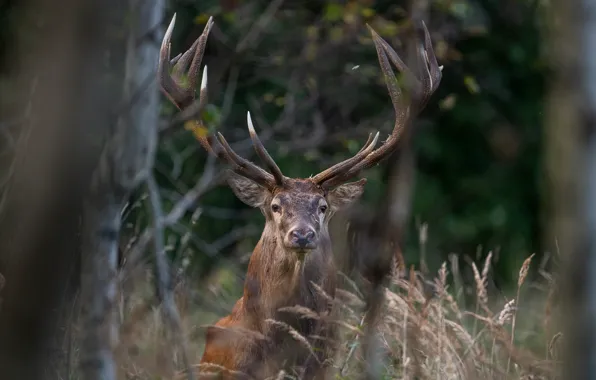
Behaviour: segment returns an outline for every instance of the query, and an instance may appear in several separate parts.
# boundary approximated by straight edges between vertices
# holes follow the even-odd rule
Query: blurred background
[[[96,52],[84,40],[98,31],[108,41],[126,41],[126,18],[148,7],[159,8],[159,23],[132,42],[158,47],[172,15],[177,14],[171,45],[172,57],[187,50],[201,34],[209,16],[215,20],[202,63],[208,66],[209,103],[202,115],[208,133],[222,132],[239,154],[256,162],[246,126],[246,111],[250,111],[262,141],[287,177],[308,177],[356,153],[372,132],[379,131],[383,142],[393,128],[394,112],[380,71],[375,48],[366,25],[371,26],[402,55],[413,47],[412,19],[425,20],[442,73],[442,83],[413,125],[412,134],[400,152],[399,171],[384,163],[360,175],[368,179],[361,205],[372,210],[379,206],[393,175],[406,180],[402,192],[407,213],[399,245],[407,267],[423,268],[433,277],[446,261],[454,276],[455,299],[478,312],[474,263],[481,269],[488,257],[483,281],[498,309],[520,294],[520,268],[532,256],[531,277],[544,280],[557,246],[547,217],[552,210],[545,173],[549,146],[546,142],[548,79],[554,74],[547,38],[556,8],[547,0],[347,0],[343,1],[253,0],[185,0],[109,2],[113,7],[102,16],[108,21],[105,28],[94,24],[96,6],[77,15],[73,1],[61,7],[44,0],[23,2],[5,0],[0,5],[0,139],[3,149],[2,205],[4,226],[15,224],[38,205],[56,207],[36,217],[52,230],[39,246],[65,253],[65,266],[46,258],[72,296],[78,292],[78,228],[86,183],[110,128],[103,129],[98,122],[67,127],[59,137],[84,139],[85,143],[54,148],[65,161],[55,160],[61,175],[37,176],[33,183],[56,183],[58,196],[51,202],[19,193],[32,202],[25,207],[11,196],[15,157],[25,125],[32,123],[43,131],[44,119],[30,120],[37,104],[48,109],[62,98],[69,107],[90,115],[98,109],[77,103],[78,95],[94,91],[87,81],[120,87],[126,52],[124,42],[109,52]],[[241,292],[249,256],[259,238],[265,220],[260,212],[241,203],[219,177],[225,166],[213,163],[183,122],[174,122],[179,111],[160,94],[159,103],[159,137],[153,169],[166,216],[190,193],[191,200],[164,229],[165,245],[181,313],[185,318],[194,355],[201,353],[203,336],[197,325],[212,323],[227,313]],[[147,245],[135,248],[153,219],[146,187],[140,186],[128,196],[121,211],[120,266],[127,269],[117,307],[121,316],[150,294]],[[517,323],[525,332],[517,336],[526,347],[552,360],[552,330],[536,332],[548,317],[533,319],[535,309],[542,316],[549,287],[537,285],[528,292],[541,290],[544,295],[529,297],[527,316]],[[24,69],[40,67],[50,73],[58,55],[69,60],[63,75],[76,82],[65,96],[59,81],[43,91],[43,78],[22,74]],[[5,243],[13,255],[0,255],[0,273],[4,272],[10,285],[9,264],[17,251],[13,230],[5,229]],[[70,55],[57,48],[65,40],[50,35],[69,36],[88,50]],[[112,68],[99,77],[77,67],[90,62]],[[151,335],[153,320],[142,325],[145,333],[129,339],[138,351],[143,349],[139,341]],[[48,128],[27,151],[34,152],[55,135]],[[60,227],[66,236],[77,236],[62,245],[52,245]],[[72,28],[58,23],[70,17],[77,20]],[[100,110],[119,102],[105,97]],[[157,60],[142,63],[154,71]],[[465,322],[477,333],[475,322]],[[338,216],[339,227],[346,221]]]
[[[541,42],[541,3],[533,1],[486,1],[433,1],[424,5],[427,23],[439,63],[444,66],[442,83],[414,127],[415,173],[410,222],[402,249],[408,263],[417,263],[420,250],[419,234],[421,225],[427,225],[426,258],[434,272],[451,253],[481,257],[494,250],[496,278],[504,287],[516,278],[521,261],[534,252],[541,256],[540,232],[542,121],[548,69]],[[208,18],[213,15],[216,22],[203,60],[209,68],[209,108],[205,117],[212,130],[219,129],[230,142],[247,142],[246,113],[249,109],[266,146],[286,176],[307,177],[356,153],[371,132],[380,131],[382,141],[390,134],[394,122],[393,109],[381,76],[375,50],[365,24],[371,25],[398,51],[402,53],[411,34],[411,21],[406,17],[413,4],[396,1],[343,1],[335,2],[297,1],[233,1],[167,2],[167,15],[177,13],[176,26],[172,40],[172,56],[186,50],[200,34]],[[226,187],[217,187],[201,197],[194,216],[190,213],[176,229],[169,231],[173,258],[184,260],[201,277],[225,258],[236,262],[249,254],[260,236],[263,216],[243,204]],[[203,169],[207,155],[189,132],[179,127],[160,144],[155,170],[166,201],[192,185]],[[368,180],[363,201],[373,208],[388,182],[384,164],[363,174]],[[166,118],[178,110],[164,101],[162,117]],[[192,229],[192,236],[184,243],[179,237]],[[142,212],[131,211],[131,218],[143,218]],[[246,148],[244,155],[256,159],[252,150]]]

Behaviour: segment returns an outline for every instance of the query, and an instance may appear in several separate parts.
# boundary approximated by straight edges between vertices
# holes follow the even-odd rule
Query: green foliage
[[[428,256],[434,269],[452,251],[471,255],[480,244],[485,250],[499,249],[501,253],[497,266],[499,277],[506,280],[511,278],[523,257],[539,251],[538,188],[541,136],[540,127],[545,86],[546,65],[540,54],[539,12],[530,2],[516,2],[502,8],[497,1],[463,1],[454,2],[432,1],[429,27],[440,63],[444,65],[442,84],[417,122],[415,141],[417,171],[412,218],[429,224]],[[380,130],[383,141],[393,123],[393,110],[379,71],[375,50],[365,25],[370,24],[402,53],[408,25],[403,5],[387,1],[303,3],[286,1],[267,19],[269,2],[225,2],[203,1],[198,3],[172,2],[170,11],[178,14],[172,50],[175,54],[189,47],[210,15],[215,18],[217,32],[211,35],[204,61],[210,66],[210,107],[205,114],[208,128],[221,130],[231,142],[242,141],[248,137],[245,127],[246,110],[251,110],[258,131],[269,131],[274,128],[273,139],[264,143],[288,176],[309,176],[357,151],[370,132]],[[201,198],[199,207],[232,210],[223,217],[204,211],[193,225],[188,214],[185,229],[192,229],[198,240],[188,246],[195,263],[204,270],[217,262],[206,247],[231,231],[249,224],[261,229],[263,218],[258,211],[238,212],[247,208],[226,188],[220,187]],[[200,177],[206,156],[189,133],[182,129],[172,140],[163,144],[158,157],[161,185],[169,191],[181,193]],[[364,201],[374,205],[386,184],[380,167],[367,172],[368,183]],[[412,222],[405,252],[408,259],[416,263],[418,250],[416,223]],[[307,142],[316,133],[315,112],[320,112],[326,133],[314,141]],[[244,255],[258,239],[258,234],[251,234],[245,244],[238,244]],[[233,72],[237,75],[231,100],[226,98]],[[182,163],[175,164],[170,157],[172,150],[183,155]],[[233,254],[233,244],[224,246],[222,253]],[[174,179],[172,166],[180,165]]]

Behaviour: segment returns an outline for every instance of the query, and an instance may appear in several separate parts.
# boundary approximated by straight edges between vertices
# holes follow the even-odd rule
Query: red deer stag
[[[263,378],[274,375],[288,364],[302,367],[304,379],[325,378],[335,332],[333,325],[324,323],[324,318],[306,319],[281,309],[298,305],[326,316],[331,310],[330,303],[317,287],[331,297],[335,296],[336,272],[328,229],[329,221],[336,211],[356,201],[362,194],[366,179],[345,183],[362,171],[379,163],[395,150],[405,127],[425,106],[441,80],[441,69],[437,63],[426,26],[422,23],[424,39],[416,54],[421,73],[419,79],[409,70],[389,44],[370,28],[380,64],[395,112],[394,130],[384,144],[375,151],[378,135],[371,136],[360,151],[351,158],[337,164],[310,178],[290,178],[285,176],[265,149],[255,130],[249,112],[247,119],[249,133],[258,156],[269,171],[266,171],[235,153],[221,133],[215,138],[194,133],[204,149],[232,165],[227,182],[237,197],[248,205],[260,209],[265,217],[265,225],[261,237],[250,258],[242,297],[238,300],[230,314],[208,329],[204,354],[200,363],[208,363],[226,371],[225,378],[248,377]],[[204,31],[188,51],[170,60],[170,40],[175,21],[175,14],[162,41],[158,71],[158,78],[163,92],[181,111],[195,103],[195,88],[206,43],[213,21],[209,20]],[[205,106],[207,97],[207,67],[203,71],[198,106],[198,110]],[[409,97],[403,96],[391,66],[390,60],[405,77]],[[310,348],[288,334],[287,325],[308,340]],[[229,330],[243,330],[243,334],[231,340]],[[202,125],[200,120],[195,120],[197,128]],[[183,73],[188,77],[187,81],[182,80]]]

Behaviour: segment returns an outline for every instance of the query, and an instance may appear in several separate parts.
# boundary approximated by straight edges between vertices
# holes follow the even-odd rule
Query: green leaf
[[[204,13],[202,13],[198,15],[193,19],[194,24],[201,25],[206,23],[211,15]]]
[[[340,5],[335,3],[329,3],[325,9],[324,18],[328,21],[334,22],[342,19],[343,9],[344,8]]]
[[[475,78],[471,76],[465,76],[464,79],[464,83],[470,93],[475,94],[479,93],[480,92],[480,88]]]
[[[371,8],[363,8],[361,11],[362,16],[366,18],[369,18],[375,15],[375,10]]]

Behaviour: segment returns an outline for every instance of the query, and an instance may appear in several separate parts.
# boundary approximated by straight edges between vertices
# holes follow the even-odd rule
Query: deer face
[[[260,208],[267,220],[269,231],[273,225],[276,240],[289,249],[302,252],[319,248],[323,238],[328,238],[327,225],[334,212],[358,199],[362,194],[365,180],[349,183],[345,183],[363,171],[376,165],[391,155],[397,148],[403,132],[415,116],[423,110],[440,83],[442,74],[432,47],[430,35],[423,21],[419,26],[424,33],[422,44],[416,50],[416,60],[420,65],[417,75],[406,66],[394,49],[369,26],[380,64],[395,112],[394,130],[380,148],[375,149],[379,134],[371,135],[362,148],[354,156],[336,164],[308,179],[292,179],[284,176],[280,169],[266,150],[256,132],[248,111],[247,116],[248,130],[256,152],[268,171],[241,157],[231,148],[220,132],[215,138],[197,132],[202,125],[202,120],[194,120],[191,129],[200,143],[207,151],[232,164],[233,170],[228,181],[237,197],[250,206]],[[184,109],[195,102],[200,67],[208,36],[213,25],[213,18],[209,19],[203,32],[188,51],[170,60],[170,41],[175,22],[175,15],[167,29],[162,42],[158,67],[158,80],[162,90],[179,109]],[[193,111],[197,114],[207,105],[207,65],[201,77],[200,93],[197,108]],[[401,97],[402,91],[391,66],[391,62],[401,72],[407,85],[404,89],[411,96]],[[189,82],[182,81],[182,75],[185,71]]]
[[[365,179],[355,182],[344,184],[330,191],[326,192],[309,179],[285,179],[283,188],[277,188],[271,191],[240,175],[229,172],[228,183],[238,198],[251,207],[258,207],[266,217],[267,222],[272,224],[278,241],[288,250],[301,254],[317,249],[323,240],[329,239],[328,224],[334,213],[358,200],[364,191]]]

